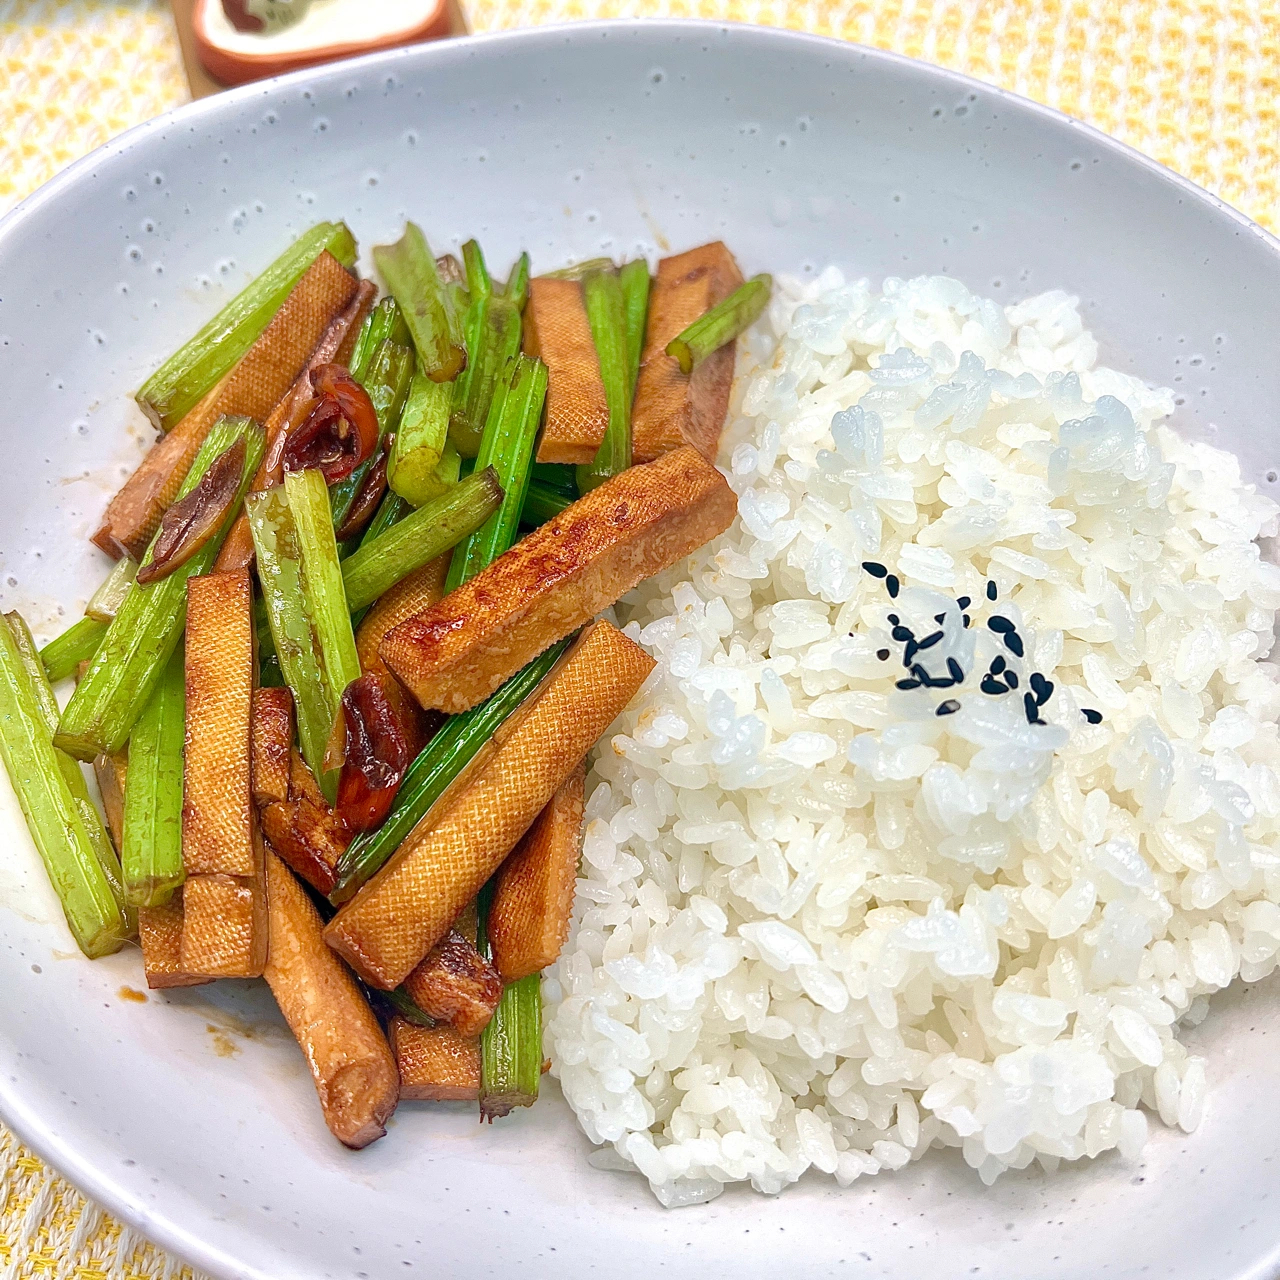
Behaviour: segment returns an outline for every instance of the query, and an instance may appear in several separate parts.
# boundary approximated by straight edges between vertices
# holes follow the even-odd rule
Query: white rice
[[[1006,1169],[1142,1148],[1150,1115],[1190,1131],[1204,1113],[1207,1066],[1177,1041],[1179,1026],[1203,1019],[1209,992],[1272,972],[1280,952],[1280,684],[1267,656],[1280,597],[1280,569],[1262,561],[1255,538],[1274,532],[1278,507],[1242,483],[1236,459],[1162,427],[1174,396],[1102,367],[1072,297],[1054,291],[1005,309],[946,278],[886,281],[882,295],[829,269],[816,283],[781,282],[768,318],[780,342],[758,333],[746,343],[722,456],[740,505],[728,534],[627,598],[618,614],[660,665],[595,755],[572,943],[545,986],[552,1067],[605,1168],[637,1168],[667,1206],[706,1201],[735,1180],[775,1193],[813,1167],[845,1184],[952,1145],[989,1185]],[[922,637],[943,613],[943,639],[922,656],[935,676],[955,657],[966,676],[959,689],[900,691],[902,645],[890,640],[890,611]],[[977,686],[997,653],[1021,676],[1018,692],[992,697]],[[1057,683],[1034,726],[1022,698],[1033,670]],[[985,623],[996,612],[1015,622],[1027,651],[1019,661]],[[880,561],[904,583],[896,602],[860,563]],[[934,708],[954,696],[961,710],[940,718]],[[973,597],[966,631],[956,597]]]

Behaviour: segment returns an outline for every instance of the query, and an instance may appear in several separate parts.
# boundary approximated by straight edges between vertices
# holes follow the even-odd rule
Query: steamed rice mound
[[[1175,397],[1102,367],[1073,299],[1056,291],[1004,308],[945,278],[887,281],[881,294],[830,269],[813,283],[782,282],[762,330],[747,341],[721,459],[739,499],[739,517],[725,536],[625,599],[618,616],[660,665],[595,754],[572,940],[546,988],[552,1068],[605,1168],[638,1168],[664,1205],[705,1201],[735,1180],[775,1193],[813,1167],[845,1184],[952,1145],[988,1184],[1008,1169],[1142,1148],[1150,1114],[1190,1131],[1204,1112],[1207,1068],[1178,1042],[1179,1026],[1204,1018],[1209,993],[1271,973],[1279,954],[1280,686],[1269,663],[1280,577],[1254,541],[1274,531],[1278,507],[1243,484],[1235,458],[1163,427]],[[937,676],[960,664],[958,687],[901,689],[903,645],[892,638],[891,611],[918,637],[944,632],[920,659]],[[1017,692],[991,696],[979,684],[997,655],[1020,680]],[[1034,671],[1056,686],[1033,724],[1022,697]],[[1019,659],[986,622],[1005,616],[1025,643]],[[903,583],[897,600],[860,564],[880,561]]]

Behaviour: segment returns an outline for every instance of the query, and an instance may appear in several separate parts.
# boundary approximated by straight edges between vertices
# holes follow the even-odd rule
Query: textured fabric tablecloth
[[[790,27],[855,40],[951,67],[1051,105],[1110,132],[1189,177],[1270,228],[1280,221],[1280,5],[1266,0],[939,0],[463,0],[475,31],[573,19],[645,16],[726,19]],[[0,214],[67,164],[126,128],[186,100],[187,89],[171,17],[162,0],[112,4],[91,0],[0,0]],[[0,1128],[0,1264],[4,1280],[125,1280],[188,1276],[191,1272],[91,1205]]]

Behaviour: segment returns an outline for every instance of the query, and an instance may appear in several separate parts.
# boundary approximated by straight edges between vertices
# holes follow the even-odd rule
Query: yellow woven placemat
[[[1186,175],[1270,228],[1280,222],[1280,7],[1267,0],[888,0],[473,0],[464,6],[476,31],[562,20],[627,16],[705,17],[778,25],[851,39],[946,65],[1057,107],[1114,134]],[[116,133],[185,100],[187,91],[168,7],[159,0],[114,4],[93,0],[0,0],[0,214],[68,163]],[[5,1280],[149,1280],[192,1273],[93,1207],[0,1128],[0,1260]]]

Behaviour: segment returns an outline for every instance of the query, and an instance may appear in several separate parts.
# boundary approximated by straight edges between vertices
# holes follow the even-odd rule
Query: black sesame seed
[[[1007,663],[1003,655],[997,655],[992,661],[990,665],[990,672],[994,675],[999,675],[1005,670]]]
[[[994,581],[989,580],[986,585],[986,593],[988,600],[995,601],[998,593],[996,585]]]
[[[1002,695],[1010,691],[1008,687],[994,679],[991,675],[985,675],[980,683],[981,691],[989,695],[995,696]]]
[[[881,661],[885,661],[889,659],[890,655],[890,650],[886,648],[882,648],[877,651],[876,656]]]
[[[1019,679],[1016,672],[1010,669],[1003,672],[1005,681],[1010,689],[1017,689],[1019,685]]]
[[[1101,713],[1093,709],[1083,708],[1082,713],[1089,724],[1094,725],[1100,724],[1103,718]]]
[[[969,628],[971,620],[969,614],[965,613],[962,618],[962,623],[964,628]]]
[[[903,659],[903,666],[909,668],[911,667],[915,655],[920,646],[914,639],[907,642],[905,647]]]
[[[948,699],[937,706],[935,713],[938,716],[945,716],[953,714],[960,709],[960,703],[954,699]]]
[[[937,623],[941,624],[945,622],[946,614],[944,613],[938,613],[940,614],[934,615],[934,619]]]
[[[912,679],[901,679],[896,682],[896,687],[901,690],[912,690],[920,687],[920,681]]]
[[[879,579],[884,579],[888,574],[888,570],[884,565],[877,562],[868,561],[864,561],[861,566],[864,571]]]
[[[1001,615],[994,615],[988,619],[987,625],[990,630],[998,634],[1003,634],[1013,632],[1016,628],[1012,620]]]
[[[1015,632],[1010,632],[1003,637],[1005,646],[1016,656],[1020,658],[1024,656],[1024,646],[1021,637]]]
[[[943,637],[943,631],[939,630],[918,641],[918,647],[921,651],[927,649],[938,643]]]
[[[890,613],[888,616],[888,621],[895,626],[899,625],[900,619],[898,615],[894,613]]]
[[[1038,706],[1043,704],[1052,696],[1055,686],[1053,682],[1048,680],[1041,674],[1037,672],[1032,674],[1029,680],[1030,685],[1036,696]]]
[[[964,672],[958,660],[951,656],[947,661],[948,670],[954,682],[958,684],[963,682],[964,678]]]
[[[1030,724],[1035,724],[1039,718],[1038,715],[1038,709],[1035,697],[1032,693],[1028,692],[1024,695],[1024,708],[1027,720]]]
[[[971,598],[968,596],[962,596],[956,602],[958,606],[962,611],[968,609],[971,603]]]
[[[899,625],[895,625],[891,633],[894,640],[903,643],[914,639],[914,634],[909,628]]]
[[[895,598],[899,595],[900,583],[898,578],[894,575],[890,574],[886,581],[886,588],[890,597]]]

